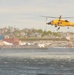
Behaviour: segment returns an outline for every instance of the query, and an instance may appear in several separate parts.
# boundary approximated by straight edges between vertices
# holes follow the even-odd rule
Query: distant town
[[[41,29],[33,29],[35,28],[30,29],[26,28],[20,29],[12,27],[8,26],[10,27],[0,28],[0,47],[1,49],[10,48],[24,48],[22,49],[29,48],[56,48],[54,47],[58,48],[62,48],[60,47],[67,48],[74,48],[74,33],[72,32],[52,32],[49,30],[50,31],[45,31]]]

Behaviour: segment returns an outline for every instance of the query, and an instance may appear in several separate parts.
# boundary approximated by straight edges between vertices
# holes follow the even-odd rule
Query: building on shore
[[[20,39],[16,38],[12,37],[14,38],[4,38],[3,41],[14,45],[19,45],[19,40]]]

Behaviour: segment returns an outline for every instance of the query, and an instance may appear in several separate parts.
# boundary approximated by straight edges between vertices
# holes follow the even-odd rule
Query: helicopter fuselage
[[[65,20],[59,19],[61,20],[56,19],[54,20],[53,20],[47,23],[48,25],[61,26],[74,26],[74,22],[71,22],[67,20]]]

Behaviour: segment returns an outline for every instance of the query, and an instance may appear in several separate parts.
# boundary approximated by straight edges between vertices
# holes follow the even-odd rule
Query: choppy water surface
[[[0,50],[0,75],[74,75],[74,49],[48,49],[46,50]]]

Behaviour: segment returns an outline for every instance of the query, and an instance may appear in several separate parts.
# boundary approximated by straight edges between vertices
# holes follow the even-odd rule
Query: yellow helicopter
[[[71,26],[73,27],[74,26],[74,22],[71,22],[67,20],[62,19],[61,14],[59,17],[55,17],[47,16],[43,16],[41,17],[46,17],[46,21],[48,18],[57,18],[59,19],[55,19],[47,23],[46,24],[57,27],[59,28],[57,30],[61,29],[60,28],[60,27],[64,27],[67,26],[69,30],[70,25]],[[62,17],[65,18],[74,18],[74,17]]]

